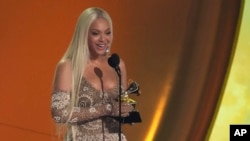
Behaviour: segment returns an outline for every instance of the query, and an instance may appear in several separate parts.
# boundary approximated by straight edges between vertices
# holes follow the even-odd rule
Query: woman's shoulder
[[[71,83],[72,75],[71,62],[67,60],[63,61],[60,61],[58,62],[55,74],[54,83],[53,89],[55,90],[59,90],[68,91],[71,89]]]
[[[58,62],[58,66],[64,66],[66,67],[69,66],[67,67],[71,66],[72,63],[71,62],[69,59],[63,59]]]
[[[121,57],[120,60],[119,66],[121,67],[125,67],[125,63],[123,59]]]
[[[57,65],[57,69],[61,71],[65,70],[69,70],[68,71],[72,69],[72,64],[70,60],[68,59],[64,59],[66,60],[60,60]]]

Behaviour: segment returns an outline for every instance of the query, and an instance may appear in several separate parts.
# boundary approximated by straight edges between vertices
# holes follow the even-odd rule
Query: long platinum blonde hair
[[[94,20],[98,18],[103,18],[107,20],[110,26],[112,32],[112,21],[110,17],[106,11],[100,8],[94,7],[86,9],[82,12],[78,19],[76,27],[71,41],[67,50],[61,60],[61,61],[70,60],[72,65],[73,70],[72,77],[72,87],[71,94],[72,102],[71,100],[72,105],[70,106],[74,106],[76,103],[77,96],[84,71],[88,60],[90,56],[90,54],[88,44],[88,35],[89,29]]]
[[[89,60],[90,54],[88,44],[88,37],[89,29],[94,20],[99,19],[97,18],[102,18],[106,19],[110,26],[111,31],[113,35],[113,32],[112,21],[108,13],[104,10],[100,8],[95,7],[91,7],[83,11],[79,17],[77,22],[73,36],[69,45],[68,48],[63,56],[60,61],[61,62],[68,60],[71,61],[72,66],[72,70],[71,99],[71,103],[70,108],[71,110],[77,103],[78,99],[78,95],[82,78],[83,77],[83,73],[87,64],[88,58]],[[71,112],[71,113],[67,122],[68,122],[72,114],[72,109]],[[110,49],[110,44],[109,47]]]

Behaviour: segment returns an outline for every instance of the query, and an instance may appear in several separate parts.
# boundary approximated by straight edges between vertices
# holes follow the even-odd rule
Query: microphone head
[[[108,63],[111,67],[115,68],[119,65],[120,61],[120,59],[118,55],[114,53],[114,54],[111,55],[108,59]]]

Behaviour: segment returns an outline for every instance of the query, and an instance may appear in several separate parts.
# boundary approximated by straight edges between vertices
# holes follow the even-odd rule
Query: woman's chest
[[[116,73],[112,68],[108,67],[87,67],[84,73],[83,77],[95,90],[102,91],[108,91],[108,90],[116,88],[118,84],[118,77]]]
[[[78,93],[79,100],[78,102],[80,107],[87,107],[96,105],[112,101],[116,99],[117,99],[119,90],[118,91],[118,87],[110,88],[112,89],[102,90],[98,90],[94,87],[87,81],[83,78],[80,88],[79,95]]]

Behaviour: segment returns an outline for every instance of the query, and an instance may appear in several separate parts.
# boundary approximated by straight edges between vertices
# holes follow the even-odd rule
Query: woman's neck
[[[103,55],[104,56],[100,55],[98,56],[91,56],[89,62],[91,63],[98,64],[96,65],[101,64],[107,61],[107,57]]]

